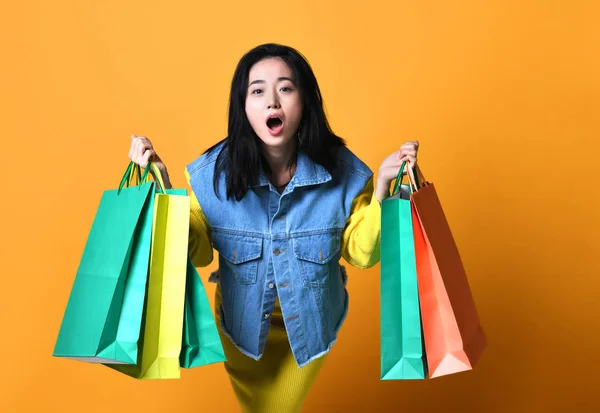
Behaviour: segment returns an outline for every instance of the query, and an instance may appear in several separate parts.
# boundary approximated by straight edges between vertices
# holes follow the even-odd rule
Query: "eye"
[[[256,89],[252,91],[251,94],[258,94],[262,93],[262,90],[260,89]]]
[[[286,87],[282,87],[280,90],[284,92],[287,92],[292,91],[292,88],[285,86]]]

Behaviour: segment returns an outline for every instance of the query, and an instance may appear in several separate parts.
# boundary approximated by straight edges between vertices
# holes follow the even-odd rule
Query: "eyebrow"
[[[286,80],[287,80],[295,84],[294,80],[288,77],[280,77],[276,80],[279,82]],[[249,84],[249,87],[255,84],[260,84],[267,83],[263,80],[255,80]]]

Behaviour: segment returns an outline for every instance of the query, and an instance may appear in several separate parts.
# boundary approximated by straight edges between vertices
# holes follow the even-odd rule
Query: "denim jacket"
[[[363,190],[373,172],[345,146],[336,150],[337,168],[333,177],[324,167],[311,161],[308,156],[299,152],[295,174],[283,193],[279,194],[264,174],[260,175],[258,185],[251,188],[241,201],[226,200],[225,174],[221,174],[217,185],[219,197],[215,195],[213,187],[214,165],[222,144],[210,154],[203,155],[187,166],[191,187],[211,228],[213,248],[219,252],[219,282],[221,286],[222,304],[220,310],[221,328],[241,352],[256,360],[262,357],[270,325],[270,316],[278,296],[292,352],[300,368],[330,350],[348,311],[348,298],[345,269],[340,266],[342,233],[351,212],[353,199]]]

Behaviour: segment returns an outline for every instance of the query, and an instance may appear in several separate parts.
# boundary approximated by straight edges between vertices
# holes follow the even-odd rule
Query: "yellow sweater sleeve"
[[[371,178],[363,190],[353,201],[351,212],[342,235],[342,255],[347,262],[351,265],[360,268],[368,268],[373,266],[379,262],[380,256],[381,205],[374,195],[374,191],[373,178]]]
[[[197,267],[204,267],[209,265],[213,260],[213,252],[211,236],[211,230],[207,220],[193,191],[190,191],[190,202],[191,200],[190,217],[189,248],[189,256],[193,263]],[[185,175],[189,185],[190,176],[187,170],[185,170]]]

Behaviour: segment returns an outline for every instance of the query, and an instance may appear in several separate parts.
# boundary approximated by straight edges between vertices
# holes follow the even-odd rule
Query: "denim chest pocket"
[[[338,261],[340,252],[340,234],[336,233],[330,233],[292,238],[293,247],[295,256],[298,260],[304,284],[313,287],[325,287],[327,283],[332,260]]]
[[[213,245],[227,266],[233,273],[238,283],[245,284],[253,284],[257,282],[258,266],[259,260],[262,256],[263,240],[262,238],[233,234],[216,233],[213,232]]]

